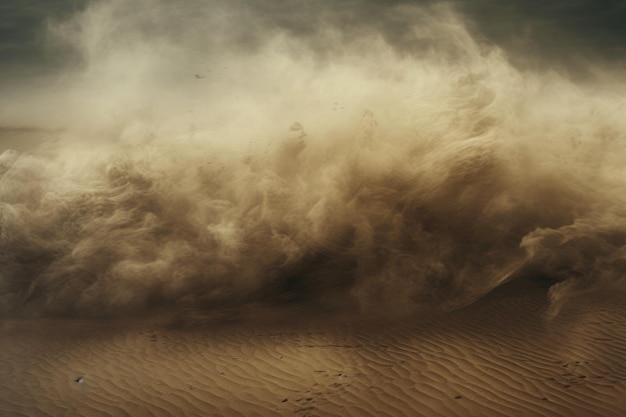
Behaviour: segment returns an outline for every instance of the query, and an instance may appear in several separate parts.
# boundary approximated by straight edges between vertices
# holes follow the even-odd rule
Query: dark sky
[[[57,0],[53,1],[41,0],[5,0],[0,3],[0,70],[0,76],[27,75],[49,71],[52,64],[60,65],[46,49],[46,28],[49,21],[63,19],[84,8],[88,2],[87,0]]]
[[[505,50],[513,63],[520,67],[552,67],[558,69],[582,67],[590,63],[624,67],[626,57],[626,0],[561,0],[557,1],[521,0],[454,0],[451,4],[477,39],[497,45]],[[416,46],[406,36],[407,28],[415,23],[415,16],[403,16],[396,11],[404,4],[419,4],[428,7],[442,3],[428,0],[353,0],[345,1],[323,0],[270,0],[218,2],[213,0],[197,1],[179,1],[171,1],[172,7],[183,8],[194,2],[195,8],[213,8],[228,5],[232,10],[233,27],[241,27],[236,33],[241,46],[252,46],[269,30],[287,31],[290,35],[303,38],[312,37],[323,26],[333,26],[340,29],[344,34],[357,36],[362,31],[379,31],[394,47],[410,53]],[[95,0],[3,0],[0,4],[0,74],[2,85],[12,79],[53,72],[72,61],[72,56],[58,47],[52,48],[46,34],[46,27],[49,21],[61,21],[82,10]]]

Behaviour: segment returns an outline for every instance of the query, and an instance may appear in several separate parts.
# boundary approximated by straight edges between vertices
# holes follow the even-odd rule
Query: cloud
[[[526,1],[495,2],[488,0],[438,2],[434,1],[397,1],[361,0],[341,3],[325,0],[306,1],[266,0],[253,2],[240,0],[227,3],[205,0],[204,1],[138,2],[116,7],[122,14],[116,17],[125,20],[130,12],[138,24],[137,31],[154,37],[181,36],[179,42],[190,42],[189,31],[195,31],[191,38],[202,39],[205,46],[213,42],[228,43],[231,48],[255,50],[269,37],[278,32],[294,37],[322,56],[337,50],[323,38],[331,29],[343,44],[375,33],[396,49],[405,53],[418,53],[435,44],[426,34],[418,35],[419,27],[428,30],[432,19],[429,11],[448,7],[476,38],[487,44],[496,45],[509,55],[514,65],[528,69],[554,68],[578,77],[593,75],[593,66],[602,61],[604,65],[623,66],[625,31],[622,24],[626,15],[626,10],[619,1],[594,2],[590,0],[574,2],[562,1],[538,4]],[[70,51],[57,43],[54,52],[49,54],[51,43],[44,32],[50,22],[64,22],[73,14],[107,7],[108,1],[68,0],[52,2],[31,0],[27,2],[10,0],[2,3],[3,19],[0,23],[2,34],[2,70],[13,78],[54,73],[76,63]],[[129,33],[120,27],[119,35]],[[164,19],[162,11],[169,15],[170,19]]]
[[[453,309],[471,303],[505,281],[521,275],[546,274],[565,283],[552,291],[559,303],[577,292],[567,288],[602,288],[621,269],[624,180],[624,81],[616,77],[581,81],[554,71],[531,71],[512,64],[510,51],[494,45],[467,28],[466,19],[450,5],[364,2],[350,8],[327,2],[142,2],[107,1],[94,3],[78,13],[50,25],[50,37],[73,57],[53,83],[11,89],[10,104],[0,107],[0,119],[4,125],[60,129],[53,140],[27,151],[6,150],[0,158],[0,300],[3,313],[107,316],[139,313],[156,308],[219,308],[300,300],[376,313],[402,314],[422,309]],[[594,267],[569,261],[597,257],[603,259]]]

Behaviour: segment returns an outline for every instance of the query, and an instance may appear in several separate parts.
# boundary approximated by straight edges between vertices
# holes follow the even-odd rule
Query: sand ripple
[[[152,322],[32,320],[5,320],[0,323],[0,416],[10,416],[385,416],[622,416],[626,406],[626,308],[608,299],[588,299],[549,322],[544,318],[547,307],[544,291],[510,286],[499,289],[482,301],[463,310],[436,317],[386,322],[340,317],[301,320],[294,315],[289,320],[246,321],[174,327]]]

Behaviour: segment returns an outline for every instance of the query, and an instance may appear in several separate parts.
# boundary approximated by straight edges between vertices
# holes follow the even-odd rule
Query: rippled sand
[[[0,416],[341,416],[621,416],[626,408],[626,307],[608,297],[585,298],[563,309],[553,321],[545,320],[548,304],[543,287],[515,281],[500,288],[473,306],[440,316],[387,321],[342,317],[299,318],[297,309],[287,316],[279,314],[267,319],[197,319],[116,321],[48,320],[3,320],[0,327]]]

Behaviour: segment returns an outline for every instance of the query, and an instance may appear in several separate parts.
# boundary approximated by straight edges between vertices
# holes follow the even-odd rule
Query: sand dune
[[[3,320],[0,329],[0,416],[335,416],[621,416],[626,408],[626,308],[608,297],[589,298],[568,306],[551,322],[545,319],[548,306],[544,289],[524,282],[507,284],[471,307],[435,317],[384,321],[339,317],[301,318],[294,311],[288,318],[267,320],[240,319],[236,320],[157,321]]]

